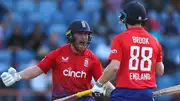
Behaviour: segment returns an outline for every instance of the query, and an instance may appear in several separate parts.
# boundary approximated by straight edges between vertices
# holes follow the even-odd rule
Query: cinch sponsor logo
[[[82,71],[73,71],[72,68],[67,68],[69,69],[65,69],[63,72],[63,75],[66,76],[78,78],[86,78],[86,72]]]

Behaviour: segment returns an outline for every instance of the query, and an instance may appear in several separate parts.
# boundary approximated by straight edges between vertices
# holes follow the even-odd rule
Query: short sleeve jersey
[[[154,88],[156,87],[155,74],[155,66],[156,62],[161,62],[162,60],[162,48],[160,44],[154,37],[144,30],[144,28],[131,28],[126,31],[115,36],[112,42],[111,52],[109,57],[109,61],[112,60],[119,60],[120,62],[120,67],[118,71],[117,78],[116,87],[123,88],[141,89],[148,88]]]
[[[101,64],[99,60],[91,51],[87,49],[81,54],[74,53],[71,48],[71,44],[67,44],[63,46],[62,46],[55,50],[49,53],[37,66],[46,74],[51,68],[52,72],[53,89],[52,92],[52,100],[56,100],[55,99],[64,97],[75,93],[89,89],[93,88],[92,87],[91,83],[92,77],[96,80],[102,75],[103,70]]]

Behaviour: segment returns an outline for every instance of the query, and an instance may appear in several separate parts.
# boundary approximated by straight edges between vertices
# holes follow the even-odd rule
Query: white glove
[[[106,94],[106,90],[105,86],[99,83],[100,82],[95,82],[97,83],[93,86],[92,91],[94,97],[96,97],[105,96]]]
[[[12,67],[8,69],[8,72],[3,72],[1,76],[1,78],[3,82],[5,85],[6,86],[10,86],[15,83],[15,82],[20,80],[21,78],[21,77],[14,68],[12,68]]]

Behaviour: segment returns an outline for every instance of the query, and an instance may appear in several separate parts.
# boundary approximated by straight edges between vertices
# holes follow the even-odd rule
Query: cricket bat
[[[74,97],[78,97],[79,98],[85,95],[90,94],[92,93],[92,89],[88,89],[90,90],[84,90],[86,91],[79,92],[75,94],[67,96],[66,97],[55,100],[53,101],[64,101]]]
[[[180,93],[180,85],[175,85],[177,86],[173,86],[159,90],[153,92],[153,95],[154,97],[166,95],[176,94]]]
[[[153,92],[153,96],[156,97],[166,95],[176,94],[180,93],[180,85],[175,85],[177,86],[173,86],[159,90]],[[77,94],[70,95],[66,97],[55,100],[53,101],[64,101],[74,97],[78,97],[79,98],[85,95],[90,94],[92,93],[92,89],[88,89],[90,90],[86,90],[81,92],[75,93]]]

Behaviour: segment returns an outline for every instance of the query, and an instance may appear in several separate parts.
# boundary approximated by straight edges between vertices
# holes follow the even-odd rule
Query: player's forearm
[[[110,66],[112,65],[108,65],[104,71],[102,76],[99,78],[98,82],[103,83],[101,84],[105,84],[105,83],[113,78],[114,74],[117,74],[115,73],[119,70],[115,67]]]
[[[20,73],[19,71],[19,75],[20,75],[22,80],[28,80],[36,77],[43,73],[41,69],[37,66],[35,66],[37,65],[33,66],[21,71]]]

